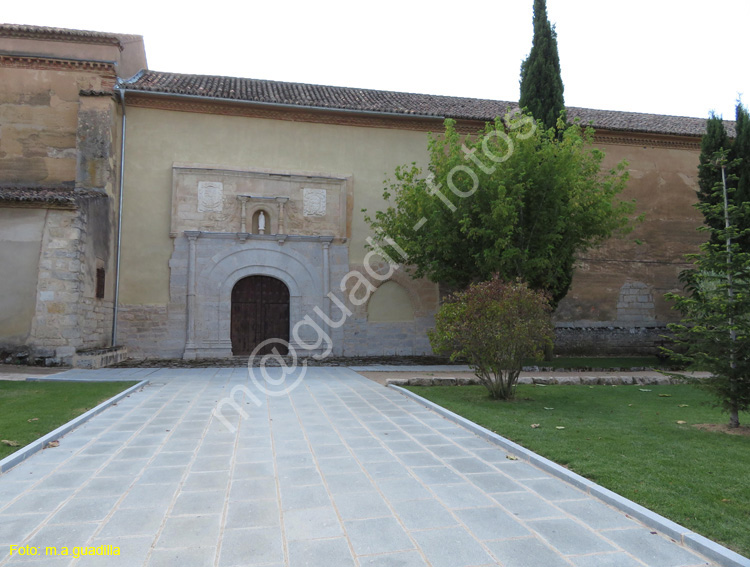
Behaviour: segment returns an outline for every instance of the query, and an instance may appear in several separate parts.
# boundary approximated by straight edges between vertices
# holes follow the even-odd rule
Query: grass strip
[[[597,483],[743,555],[750,556],[750,476],[750,435],[733,435],[696,428],[696,424],[725,424],[729,417],[711,405],[712,399],[706,392],[688,385],[642,386],[549,386],[518,385],[517,400],[508,402],[490,400],[483,386],[407,387],[412,391]],[[741,414],[740,423],[750,424],[750,414]]]
[[[123,382],[95,382],[97,383],[0,381],[0,459],[4,458],[30,443],[137,383],[133,381]]]

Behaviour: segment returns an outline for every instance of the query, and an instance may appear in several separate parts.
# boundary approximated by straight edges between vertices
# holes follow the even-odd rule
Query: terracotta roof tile
[[[169,73],[145,70],[123,84],[125,90],[169,94],[187,95],[225,100],[264,103],[360,112],[372,112],[485,121],[489,121],[517,107],[516,102],[340,87],[231,77]],[[691,136],[701,136],[705,131],[706,119],[568,107],[568,116],[600,129]],[[734,135],[734,122],[725,122],[730,135]]]

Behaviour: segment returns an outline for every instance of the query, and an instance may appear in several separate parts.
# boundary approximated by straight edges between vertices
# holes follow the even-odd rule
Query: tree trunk
[[[554,354],[554,343],[550,342],[544,344],[544,360],[545,362],[549,362],[553,360]]]
[[[733,407],[730,412],[730,417],[729,428],[738,428],[740,424],[739,419],[738,409],[735,407]]]

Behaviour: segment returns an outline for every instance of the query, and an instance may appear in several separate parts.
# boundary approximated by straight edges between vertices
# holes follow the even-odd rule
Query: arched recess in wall
[[[370,298],[367,305],[367,318],[369,322],[405,322],[414,321],[415,317],[414,309],[409,292],[400,284],[392,280],[388,280],[380,285]]]

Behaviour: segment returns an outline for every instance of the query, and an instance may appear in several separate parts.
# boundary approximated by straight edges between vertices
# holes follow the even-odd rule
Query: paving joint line
[[[426,451],[433,455],[446,467],[470,485],[483,493],[494,502],[493,507],[496,506],[512,517],[512,512],[483,489],[475,485],[465,472],[460,471],[450,464],[448,460],[433,452],[429,447],[424,445],[411,433],[405,431],[388,416],[383,416],[392,424],[402,430],[405,434]],[[456,509],[452,509],[441,502],[446,511],[457,520],[457,524],[465,529],[470,536],[480,545],[489,556],[494,557],[495,555],[490,549],[485,540],[481,540],[457,514]],[[569,565],[573,565],[568,557],[559,552],[556,548],[528,524],[529,520],[516,517],[517,521],[531,533],[537,533],[541,543],[547,546],[550,551],[558,555]],[[394,453],[395,458],[401,463],[417,482],[433,495],[436,501],[441,501],[437,493],[411,470],[418,467],[409,466],[399,455]],[[418,417],[414,417],[418,422],[436,434],[444,437],[453,445],[460,447],[459,443],[445,435],[436,428]],[[557,509],[565,516],[571,516],[554,503],[532,490],[526,489],[542,498],[551,506]],[[509,476],[475,454],[475,458],[497,470],[498,473],[504,476]],[[380,396],[392,405],[395,405],[393,401],[384,396]],[[377,407],[365,400],[370,406],[379,411]],[[583,528],[588,529],[588,527],[582,524]],[[389,452],[392,449],[385,447]],[[505,538],[509,539],[521,539],[519,538]]]
[[[679,542],[687,548],[697,552],[725,567],[750,567],[750,560],[723,546],[674,522],[575,473],[443,407],[399,386],[389,384],[388,386],[448,419],[462,426],[468,430],[560,479],[565,481],[627,514]]]

